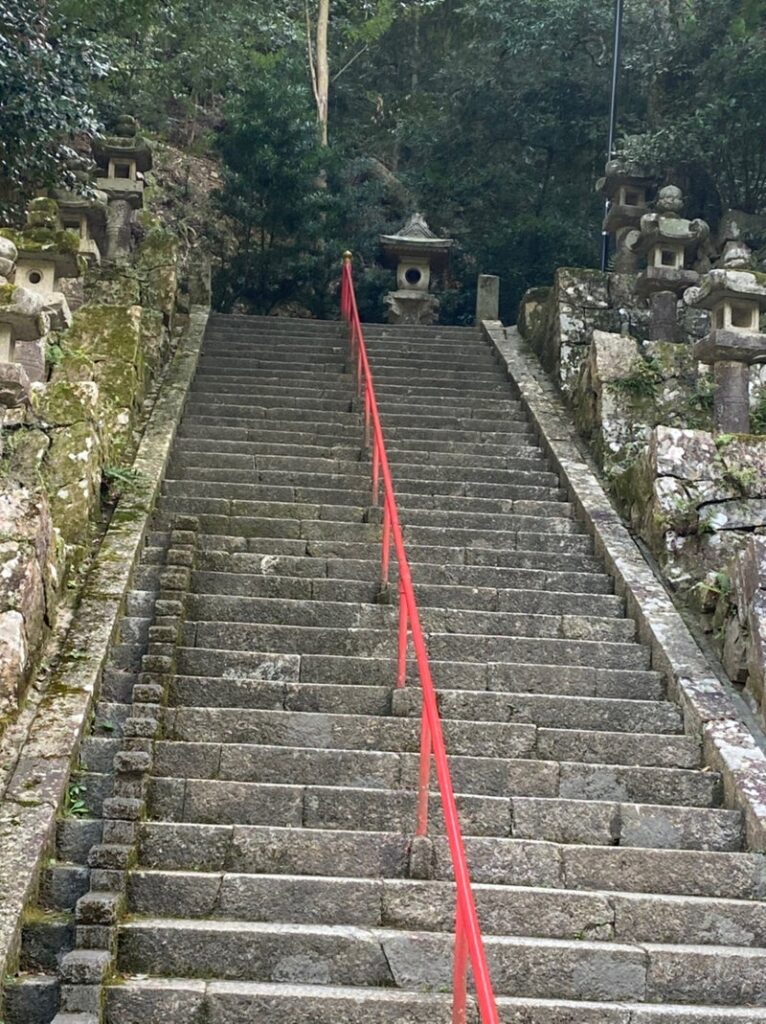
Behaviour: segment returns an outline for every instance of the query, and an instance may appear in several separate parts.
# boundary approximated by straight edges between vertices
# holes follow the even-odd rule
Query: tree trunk
[[[326,147],[329,142],[328,120],[329,80],[328,35],[330,7],[330,0],[319,0],[319,9],[317,19],[316,42],[316,98],[321,144]]]

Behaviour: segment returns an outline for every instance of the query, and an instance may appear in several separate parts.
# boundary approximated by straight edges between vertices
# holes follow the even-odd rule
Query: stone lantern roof
[[[395,266],[404,260],[425,260],[435,269],[446,265],[449,253],[454,243],[453,239],[439,237],[431,230],[422,214],[414,213],[398,233],[391,235],[381,235],[380,239],[384,254],[384,262],[390,266]]]
[[[108,168],[111,159],[123,159],[135,162],[137,171],[144,173],[152,169],[152,154],[148,141],[138,134],[138,125],[135,119],[127,115],[123,115],[117,122],[114,134],[97,137],[93,142],[93,155],[99,167]]]
[[[704,276],[699,286],[689,297],[696,307],[712,310],[725,299],[755,301],[761,311],[766,310],[766,285],[760,282],[754,273],[740,270],[713,269]]]
[[[616,158],[607,162],[604,176],[596,183],[596,191],[604,196],[609,202],[609,209],[603,225],[605,231],[611,235],[628,227],[637,227],[641,218],[647,211],[647,194],[654,187],[655,181],[648,169],[642,165]]]

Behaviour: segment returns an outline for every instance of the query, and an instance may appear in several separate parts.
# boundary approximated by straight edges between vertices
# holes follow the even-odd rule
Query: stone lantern
[[[628,246],[632,233],[638,229],[641,219],[648,211],[648,196],[654,181],[645,168],[615,158],[606,164],[605,177],[598,181],[596,188],[609,202],[603,225],[604,232],[614,236],[616,249],[615,271],[619,273],[632,273],[638,269],[638,257]]]
[[[58,204],[60,225],[63,229],[75,232],[79,239],[79,252],[89,264],[100,265],[102,254],[106,248],[106,235],[107,195],[103,191],[91,189],[89,195],[82,195],[63,189],[55,191],[54,196]],[[84,170],[87,161],[79,160]]]
[[[766,362],[766,334],[760,333],[760,313],[766,309],[766,287],[760,284],[754,274],[746,271],[714,269],[703,277],[700,287],[692,290],[684,297],[689,304],[709,310],[711,315],[711,329],[709,334],[694,346],[694,354],[700,362],[713,366],[715,384],[714,397],[714,416],[717,429],[726,433],[749,433],[749,366]]]
[[[16,245],[8,238],[0,237],[0,378],[5,382],[15,377],[15,372],[8,369],[8,364],[20,364],[24,371],[23,378],[27,382],[45,380],[44,348],[42,339],[49,329],[49,321],[44,312],[44,300],[41,294],[19,285],[9,283],[8,278],[13,276],[17,257]],[[7,393],[7,388],[3,386],[3,393]]]
[[[3,228],[0,234],[13,242],[18,252],[13,281],[14,285],[39,295],[43,301],[43,310],[47,313],[54,328],[63,328],[71,322],[71,315],[67,301],[58,286],[59,279],[79,277],[81,270],[79,252],[80,239],[77,233],[59,228],[60,218],[58,203],[53,199],[41,197],[30,201],[27,210],[27,225],[21,232]]]
[[[699,247],[709,236],[709,227],[705,221],[684,219],[680,215],[683,205],[683,195],[677,186],[665,186],[658,194],[655,211],[641,216],[639,232],[633,232],[627,244],[636,256],[645,260],[647,268],[637,277],[636,293],[648,299],[651,311],[650,340],[676,341],[678,336],[676,314],[678,296],[699,282],[699,273],[687,267],[687,263]]]
[[[130,255],[133,212],[143,207],[144,175],[152,166],[152,152],[145,139],[138,134],[138,125],[134,118],[126,115],[118,119],[115,134],[98,138],[93,143],[94,157],[102,173],[95,181],[96,188],[106,194],[108,202],[106,233],[106,257],[113,262],[121,262]]]
[[[428,325],[434,322],[439,306],[438,299],[429,291],[432,271],[443,269],[447,264],[453,240],[440,238],[433,233],[421,214],[414,213],[401,231],[393,235],[381,235],[385,265],[396,267],[398,290],[388,293],[385,300],[389,308],[389,322],[396,324],[415,324]]]

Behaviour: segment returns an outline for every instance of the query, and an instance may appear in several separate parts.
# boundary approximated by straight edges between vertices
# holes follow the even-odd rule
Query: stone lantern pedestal
[[[453,240],[440,238],[431,231],[422,215],[416,212],[401,231],[394,235],[382,235],[381,240],[386,265],[396,267],[398,289],[386,295],[389,323],[398,324],[430,325],[435,321],[439,306],[438,300],[430,291],[432,271],[441,269],[446,266]]]
[[[712,325],[711,332],[694,346],[694,353],[699,361],[712,366],[715,380],[714,401],[714,417],[717,430],[726,433],[748,433],[750,429],[749,400],[749,369],[751,365],[766,362],[766,335],[759,331],[760,314],[766,307],[766,287],[758,283],[754,274],[744,271],[716,269],[705,275],[700,286],[687,296],[687,301],[698,307],[710,310]]]

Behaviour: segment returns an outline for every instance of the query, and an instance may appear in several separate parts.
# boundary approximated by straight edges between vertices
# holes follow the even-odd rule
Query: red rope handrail
[[[403,537],[382,427],[354,288],[350,253],[344,253],[341,283],[341,311],[349,326],[351,353],[355,366],[358,392],[364,399],[365,439],[372,447],[372,504],[379,504],[381,478],[384,504],[381,570],[382,588],[388,588],[391,547],[393,541],[399,572],[399,619],[396,687],[401,688],[406,684],[408,641],[411,635],[422,693],[421,742],[416,836],[427,836],[431,756],[434,760],[456,886],[456,906],[453,978],[453,1024],[466,1024],[467,966],[471,964],[482,1024],[499,1024],[499,1018],[473,893],[431,670]]]

